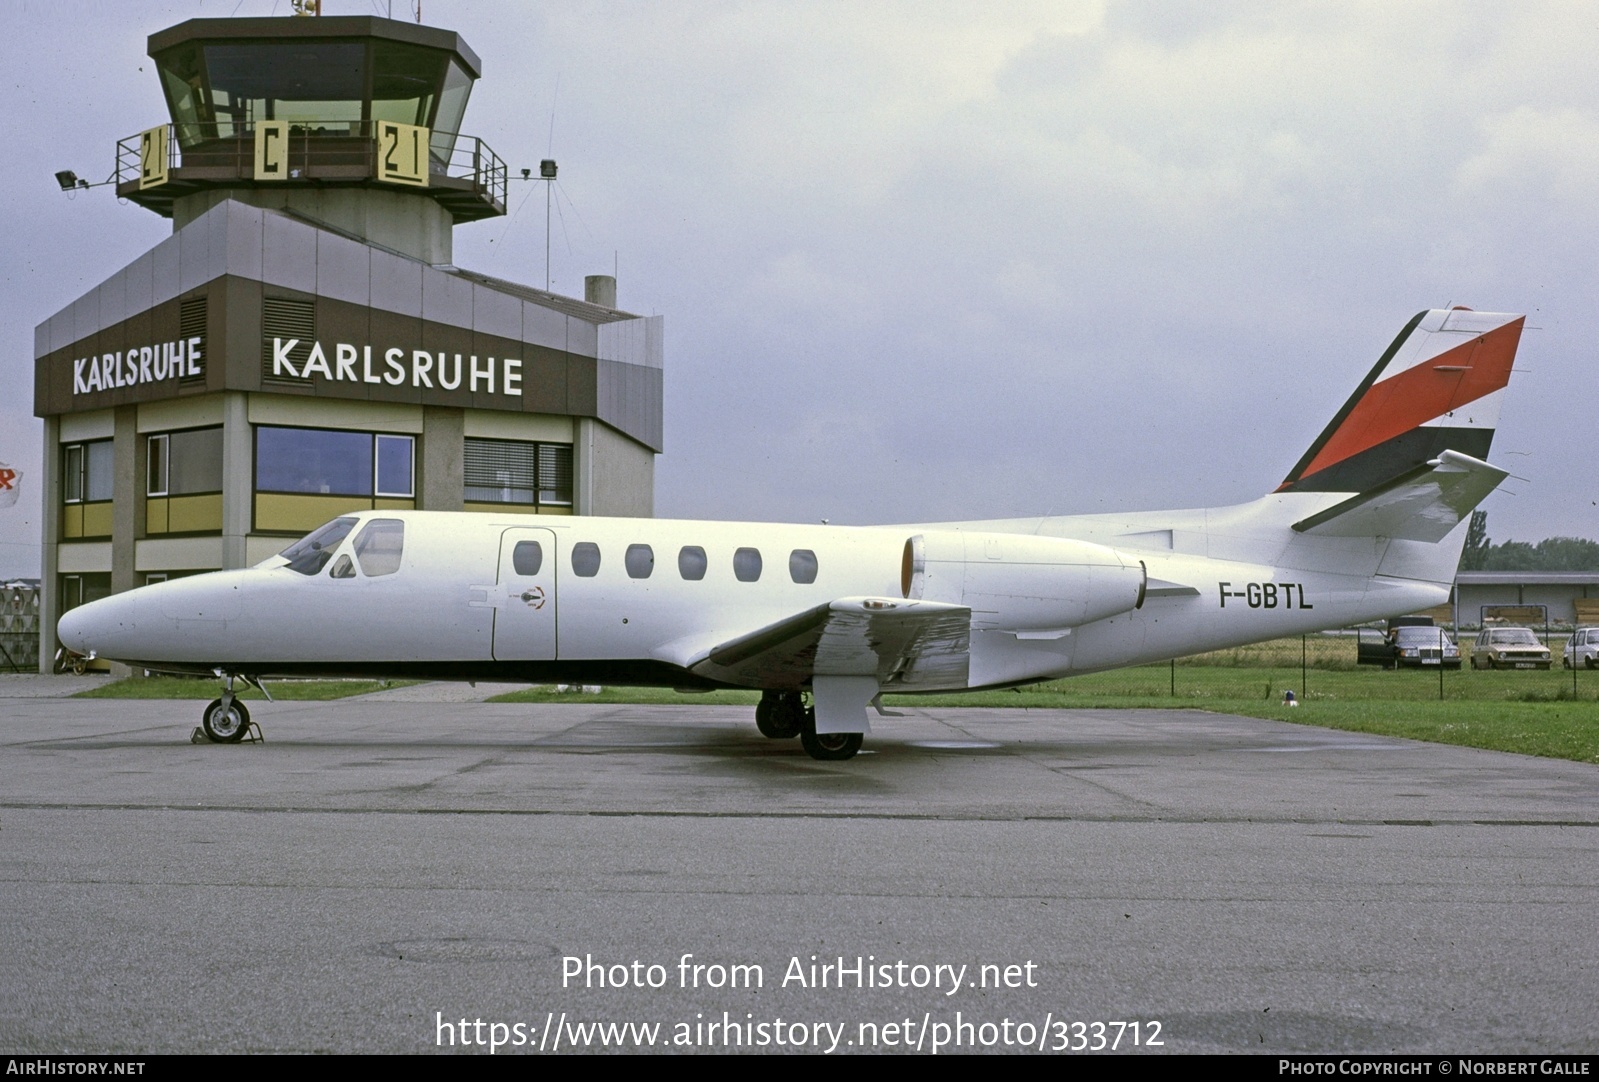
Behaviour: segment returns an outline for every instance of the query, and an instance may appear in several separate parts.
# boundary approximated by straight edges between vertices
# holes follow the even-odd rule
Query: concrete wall
[[[141,531],[145,497],[145,487],[140,466],[140,441],[137,431],[137,406],[124,406],[116,408],[113,458],[114,482],[111,583],[113,592],[122,592],[141,584],[136,579],[134,562],[136,541]]]
[[[223,568],[230,569],[248,566],[248,540],[253,523],[254,475],[253,431],[250,424],[248,396],[241,392],[227,392],[223,400]]]
[[[465,410],[439,406],[424,406],[419,474],[416,485],[419,509],[441,511],[459,511],[463,509],[464,489],[464,442]]]
[[[175,233],[227,199],[260,208],[291,211],[403,253],[430,264],[453,264],[453,219],[447,210],[430,197],[401,192],[348,188],[268,188],[263,187],[204,191],[174,201],[173,228]]]
[[[39,614],[39,672],[51,673],[56,648],[55,627],[60,614],[58,550],[59,546],[61,506],[61,456],[58,417],[43,417],[43,451],[40,483],[42,510],[41,592]]]
[[[578,422],[574,450],[574,513],[621,517],[652,517],[654,513],[654,452],[599,422],[585,419]]]

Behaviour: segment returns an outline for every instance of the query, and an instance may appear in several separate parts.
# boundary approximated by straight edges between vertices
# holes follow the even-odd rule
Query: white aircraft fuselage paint
[[[1452,309],[1421,312],[1412,319],[1274,493],[1243,505],[1199,510],[875,527],[420,512],[359,512],[255,568],[164,582],[94,602],[63,615],[57,631],[66,648],[160,670],[264,676],[326,674],[756,688],[765,691],[756,724],[771,737],[799,736],[817,758],[849,758],[869,726],[865,708],[882,691],[936,691],[1013,685],[1131,665],[1417,611],[1447,601],[1472,510],[1508,474],[1485,461],[1525,320],[1517,315]],[[248,714],[234,709],[231,690],[205,713],[207,730],[236,741]]]
[[[1076,538],[1109,548],[1135,569],[1141,562],[1152,585],[1142,605],[1085,622],[1073,622],[1080,606],[1050,622],[1047,597],[966,593],[934,600],[972,604],[971,666],[967,681],[913,690],[1006,685],[1096,671],[1367,620],[1446,601],[1453,564],[1409,569],[1430,578],[1376,575],[1392,542],[1302,538],[1280,524],[1256,537],[1186,529],[1183,516],[1167,516],[1179,546],[1222,549],[1228,558],[1113,545],[1119,536],[1149,534],[1146,516],[1097,516],[1025,522],[966,523],[937,526],[861,527],[610,518],[547,518],[418,512],[364,512],[318,575],[302,575],[276,557],[252,569],[211,573],[147,586],[96,602],[93,629],[80,626],[81,609],[62,618],[61,637],[68,647],[156,669],[235,670],[262,676],[322,673],[595,680],[702,686],[686,667],[726,640],[846,596],[903,600],[902,562],[907,540],[936,532],[965,535],[980,552],[967,562],[986,571],[988,546],[1021,548],[1041,538]],[[329,573],[364,524],[378,518],[405,523],[402,565],[392,574],[333,578]],[[545,548],[539,575],[517,576],[508,556],[517,539],[539,539]],[[1267,497],[1268,501],[1301,505],[1277,519],[1311,513],[1336,500],[1320,494]],[[741,548],[758,551],[763,566],[755,582],[735,578],[734,553]],[[705,550],[704,578],[684,579],[677,562],[685,546]],[[590,577],[573,572],[574,545],[596,545],[600,568]],[[788,567],[793,551],[815,554],[815,581],[795,583]],[[654,558],[648,578],[628,575],[627,549],[647,544]]]

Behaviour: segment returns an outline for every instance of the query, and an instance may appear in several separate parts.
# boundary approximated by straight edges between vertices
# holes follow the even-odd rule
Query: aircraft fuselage
[[[685,688],[807,686],[808,679],[744,679],[702,664],[719,645],[847,597],[892,605],[917,600],[970,609],[969,658],[963,667],[904,672],[882,681],[883,691],[934,691],[1012,685],[1129,665],[1375,618],[1444,601],[1448,584],[1401,576],[1377,577],[1387,545],[1343,545],[1344,574],[1243,558],[1251,548],[1291,554],[1303,543],[1280,525],[1263,526],[1260,539],[1185,532],[1233,556],[1219,559],[1170,548],[1145,548],[1151,537],[1181,547],[1185,530],[1147,531],[1137,516],[1034,520],[1025,534],[1013,523],[871,527],[364,511],[326,552],[298,569],[280,556],[254,568],[178,579],[120,594],[63,618],[59,632],[67,647],[161,671],[237,672],[260,677],[323,674],[673,686]],[[392,569],[362,557],[354,546],[372,522],[400,523],[399,554]],[[1336,543],[1321,541],[1314,556],[1324,565]]]

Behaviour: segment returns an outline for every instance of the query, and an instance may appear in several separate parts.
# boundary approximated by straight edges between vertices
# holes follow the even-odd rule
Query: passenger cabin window
[[[790,555],[789,570],[792,581],[798,584],[811,584],[815,582],[818,570],[818,563],[815,553],[810,550],[793,550]]]
[[[323,569],[331,558],[334,550],[356,525],[357,519],[353,517],[341,517],[324,525],[280,553],[288,561],[287,568],[303,575],[314,576]]]
[[[571,557],[573,573],[581,577],[593,577],[597,574],[601,564],[601,556],[599,548],[595,543],[587,542],[579,542],[573,548]]]
[[[392,574],[399,570],[403,550],[404,522],[397,519],[374,519],[369,521],[356,537],[354,544],[355,555],[360,564],[362,573],[368,577],[375,577]]]
[[[698,546],[686,546],[681,549],[678,558],[678,564],[681,577],[686,580],[693,581],[698,581],[704,578],[708,568],[708,560],[705,550]]]
[[[512,557],[513,566],[516,574],[522,576],[536,576],[542,567],[542,547],[539,541],[521,541],[514,546]]]
[[[627,548],[625,556],[625,568],[630,578],[637,579],[646,579],[650,577],[653,571],[654,563],[653,551],[650,545],[644,544],[632,544]]]
[[[733,562],[735,577],[741,582],[754,582],[759,580],[762,570],[762,559],[759,551],[754,548],[745,547],[736,549]]]

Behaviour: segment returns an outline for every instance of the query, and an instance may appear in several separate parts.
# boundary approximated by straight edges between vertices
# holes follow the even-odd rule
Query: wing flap
[[[959,686],[965,683],[969,669],[971,610],[967,607],[933,602],[880,598],[842,598],[717,645],[687,667],[697,675],[744,686],[772,689],[803,687],[817,676],[872,677],[880,687]]]
[[[1357,495],[1292,525],[1295,531],[1322,536],[1353,537],[1384,537],[1437,542],[1455,528],[1509,473],[1476,458],[1446,449],[1435,459],[1379,487]]]

